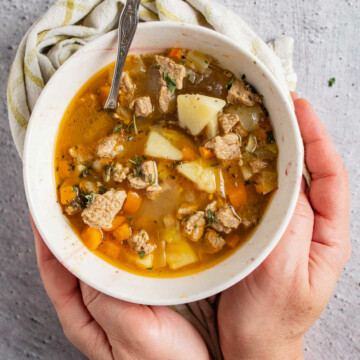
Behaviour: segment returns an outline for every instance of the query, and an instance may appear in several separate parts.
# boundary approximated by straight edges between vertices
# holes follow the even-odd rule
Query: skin
[[[349,216],[350,202],[349,185],[347,172],[326,131],[309,103],[292,93],[298,121],[305,147],[306,163],[313,179],[310,191],[306,192],[303,184],[295,212],[284,236],[269,257],[249,276],[221,294],[218,310],[218,322],[221,347],[226,360],[280,359],[295,360],[302,359],[302,342],[304,335],[321,314],[329,300],[337,280],[350,255]],[[195,359],[210,359],[205,343],[195,329],[178,314],[166,307],[145,306],[124,302],[100,293],[77,279],[58,262],[45,245],[32,220],[39,269],[46,290],[55,307],[65,333],[69,340],[91,360],[165,359],[178,360]]]

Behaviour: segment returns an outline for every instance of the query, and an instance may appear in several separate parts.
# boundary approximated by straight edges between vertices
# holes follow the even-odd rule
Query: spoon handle
[[[107,100],[104,107],[106,109],[116,109],[117,105],[117,99],[119,88],[121,76],[127,55],[137,27],[139,20],[139,10],[140,0],[127,0],[125,5],[120,16],[118,30],[118,50],[116,63],[110,92]]]

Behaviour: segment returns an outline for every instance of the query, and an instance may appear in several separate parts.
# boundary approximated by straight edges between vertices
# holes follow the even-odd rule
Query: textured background
[[[264,0],[252,1],[220,0],[227,6],[239,14],[266,40],[284,34],[293,36],[295,40],[295,67],[299,77],[298,93],[311,100],[330,133],[348,168],[351,178],[352,210],[351,230],[353,249],[352,257],[341,277],[330,303],[320,319],[307,335],[305,345],[305,358],[315,360],[360,360],[360,247],[359,240],[360,230],[359,175],[360,103],[356,97],[359,93],[360,81],[359,61],[360,57],[359,29],[360,17],[360,0],[294,0],[282,1]],[[29,27],[53,2],[48,0],[1,0],[0,27],[0,246],[0,359],[38,359],[67,360],[84,358],[64,337],[56,315],[43,289],[36,265],[32,234],[30,229],[22,179],[22,166],[12,142],[7,119],[6,100],[6,86],[9,70],[19,42]],[[328,87],[327,82],[333,76],[337,78],[334,87]]]

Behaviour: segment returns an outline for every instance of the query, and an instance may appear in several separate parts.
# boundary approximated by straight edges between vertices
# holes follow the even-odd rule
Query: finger
[[[265,260],[260,268],[261,270],[265,269],[267,274],[271,274],[278,280],[293,274],[299,266],[303,266],[307,268],[308,264],[308,255],[311,242],[314,220],[314,215],[307,197],[304,193],[300,193],[298,201],[292,218],[283,236],[278,244],[266,260]]]
[[[312,181],[310,193],[310,201],[314,209],[323,217],[338,224],[348,220],[349,214],[349,190],[347,174],[346,170],[340,158],[333,145],[327,132],[311,106],[305,99],[297,99],[294,103],[297,117],[301,133],[304,141],[306,161],[307,166],[312,175]]]
[[[298,99],[298,94],[295,92],[290,92],[291,97],[293,101],[297,99]]]
[[[39,270],[45,288],[50,299],[54,305],[65,334],[68,338],[76,347],[90,358],[94,358],[99,354],[104,354],[103,359],[112,359],[111,349],[107,340],[105,334],[87,310],[82,300],[77,278],[70,273],[54,256],[50,251],[42,239],[30,215],[31,226],[34,234],[36,251]]]
[[[95,319],[105,330],[112,345],[113,345],[114,357],[121,359],[129,357],[139,359],[145,358],[150,359],[192,359],[196,352],[196,359],[209,359],[208,352],[205,343],[195,328],[182,317],[167,307],[154,307],[130,303],[120,300],[114,298],[101,293],[80,281],[84,302]]]

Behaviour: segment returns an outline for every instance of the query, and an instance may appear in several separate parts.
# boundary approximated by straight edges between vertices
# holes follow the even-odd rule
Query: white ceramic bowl
[[[245,72],[248,81],[263,95],[272,120],[279,149],[278,169],[279,177],[279,187],[261,223],[249,241],[231,256],[214,267],[190,276],[163,279],[143,277],[123,271],[107,263],[89,251],[71,229],[63,215],[57,202],[54,175],[54,148],[60,122],[68,105],[79,90],[89,78],[116,58],[116,31],[111,32],[90,43],[71,57],[54,75],[44,89],[32,114],[26,137],[24,155],[24,176],[26,195],[33,218],[48,247],[63,265],[79,278],[100,291],[120,299],[137,303],[157,305],[166,305],[190,302],[213,295],[231,286],[249,274],[265,259],[281,238],[291,218],[298,196],[302,173],[303,147],[294,112],[286,94],[280,89],[270,72],[249,53],[241,48],[232,40],[206,28],[175,23],[163,22],[152,22],[139,25],[130,53],[158,52],[171,47],[181,47],[198,50],[213,56],[220,62],[221,66],[233,72],[239,77]]]

